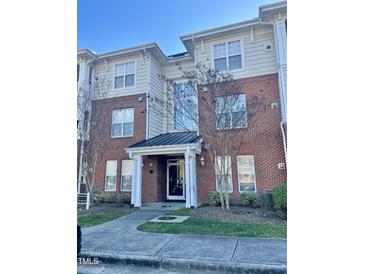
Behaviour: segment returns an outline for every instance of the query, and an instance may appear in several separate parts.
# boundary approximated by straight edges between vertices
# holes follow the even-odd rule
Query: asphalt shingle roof
[[[172,145],[185,144],[196,143],[201,137],[197,135],[197,131],[191,131],[187,132],[183,132],[169,133],[159,135],[150,139],[139,142],[130,146],[130,148],[144,147],[155,146]]]

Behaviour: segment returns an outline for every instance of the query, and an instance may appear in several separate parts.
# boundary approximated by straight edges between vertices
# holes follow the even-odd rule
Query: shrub
[[[208,195],[208,201],[211,206],[220,206],[221,204],[220,198],[220,194],[217,192],[209,192]]]
[[[273,197],[273,193],[270,191],[263,191],[258,194],[257,200],[257,204],[262,208],[269,209],[273,209],[274,207]]]
[[[283,184],[276,186],[272,189],[273,195],[274,208],[281,211],[286,211],[287,209],[287,186],[286,184]]]
[[[120,204],[129,203],[131,202],[131,200],[130,196],[124,193],[119,193],[116,198],[116,202]]]
[[[241,200],[244,206],[252,207],[256,207],[257,205],[257,193],[251,192],[244,192],[240,194],[241,198]]]
[[[115,196],[111,195],[113,194],[107,193],[102,193],[97,196],[96,201],[100,203],[108,203],[115,202]]]

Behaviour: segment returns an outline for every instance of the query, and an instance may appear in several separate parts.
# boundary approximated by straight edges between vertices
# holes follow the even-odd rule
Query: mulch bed
[[[263,224],[285,224],[288,222],[286,220],[282,219],[276,211],[259,208],[252,208],[235,205],[231,205],[229,210],[224,210],[220,207],[214,207],[210,206],[200,207],[196,209],[191,212],[191,217],[198,219],[217,219],[222,221],[231,222],[247,222]]]
[[[98,204],[91,207],[87,210],[83,207],[82,209],[78,209],[77,214],[78,212],[78,215],[88,214],[99,213],[106,213],[120,211],[120,210],[127,211],[134,211],[134,209],[129,207],[131,206],[128,204],[120,204],[110,203],[106,203],[104,204]]]

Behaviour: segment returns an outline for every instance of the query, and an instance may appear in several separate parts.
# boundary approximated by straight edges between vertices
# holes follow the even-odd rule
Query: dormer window
[[[135,86],[135,61],[131,61],[133,62],[120,63],[115,65],[114,78],[114,89],[118,89],[122,88],[133,87]]]
[[[216,45],[214,45],[214,69],[217,71],[221,71],[241,69],[243,68],[242,61],[242,49],[241,40],[235,40],[237,41],[233,41]]]

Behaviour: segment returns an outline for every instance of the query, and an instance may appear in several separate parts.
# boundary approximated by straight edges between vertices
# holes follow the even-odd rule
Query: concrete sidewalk
[[[223,271],[227,273],[286,273],[286,239],[269,239],[255,238],[181,235],[143,232],[135,230],[139,225],[164,213],[168,209],[158,208],[143,208],[133,213],[106,223],[82,229],[82,244],[81,257],[97,257],[104,263],[117,263],[150,266],[156,269],[163,267],[176,267]]]

